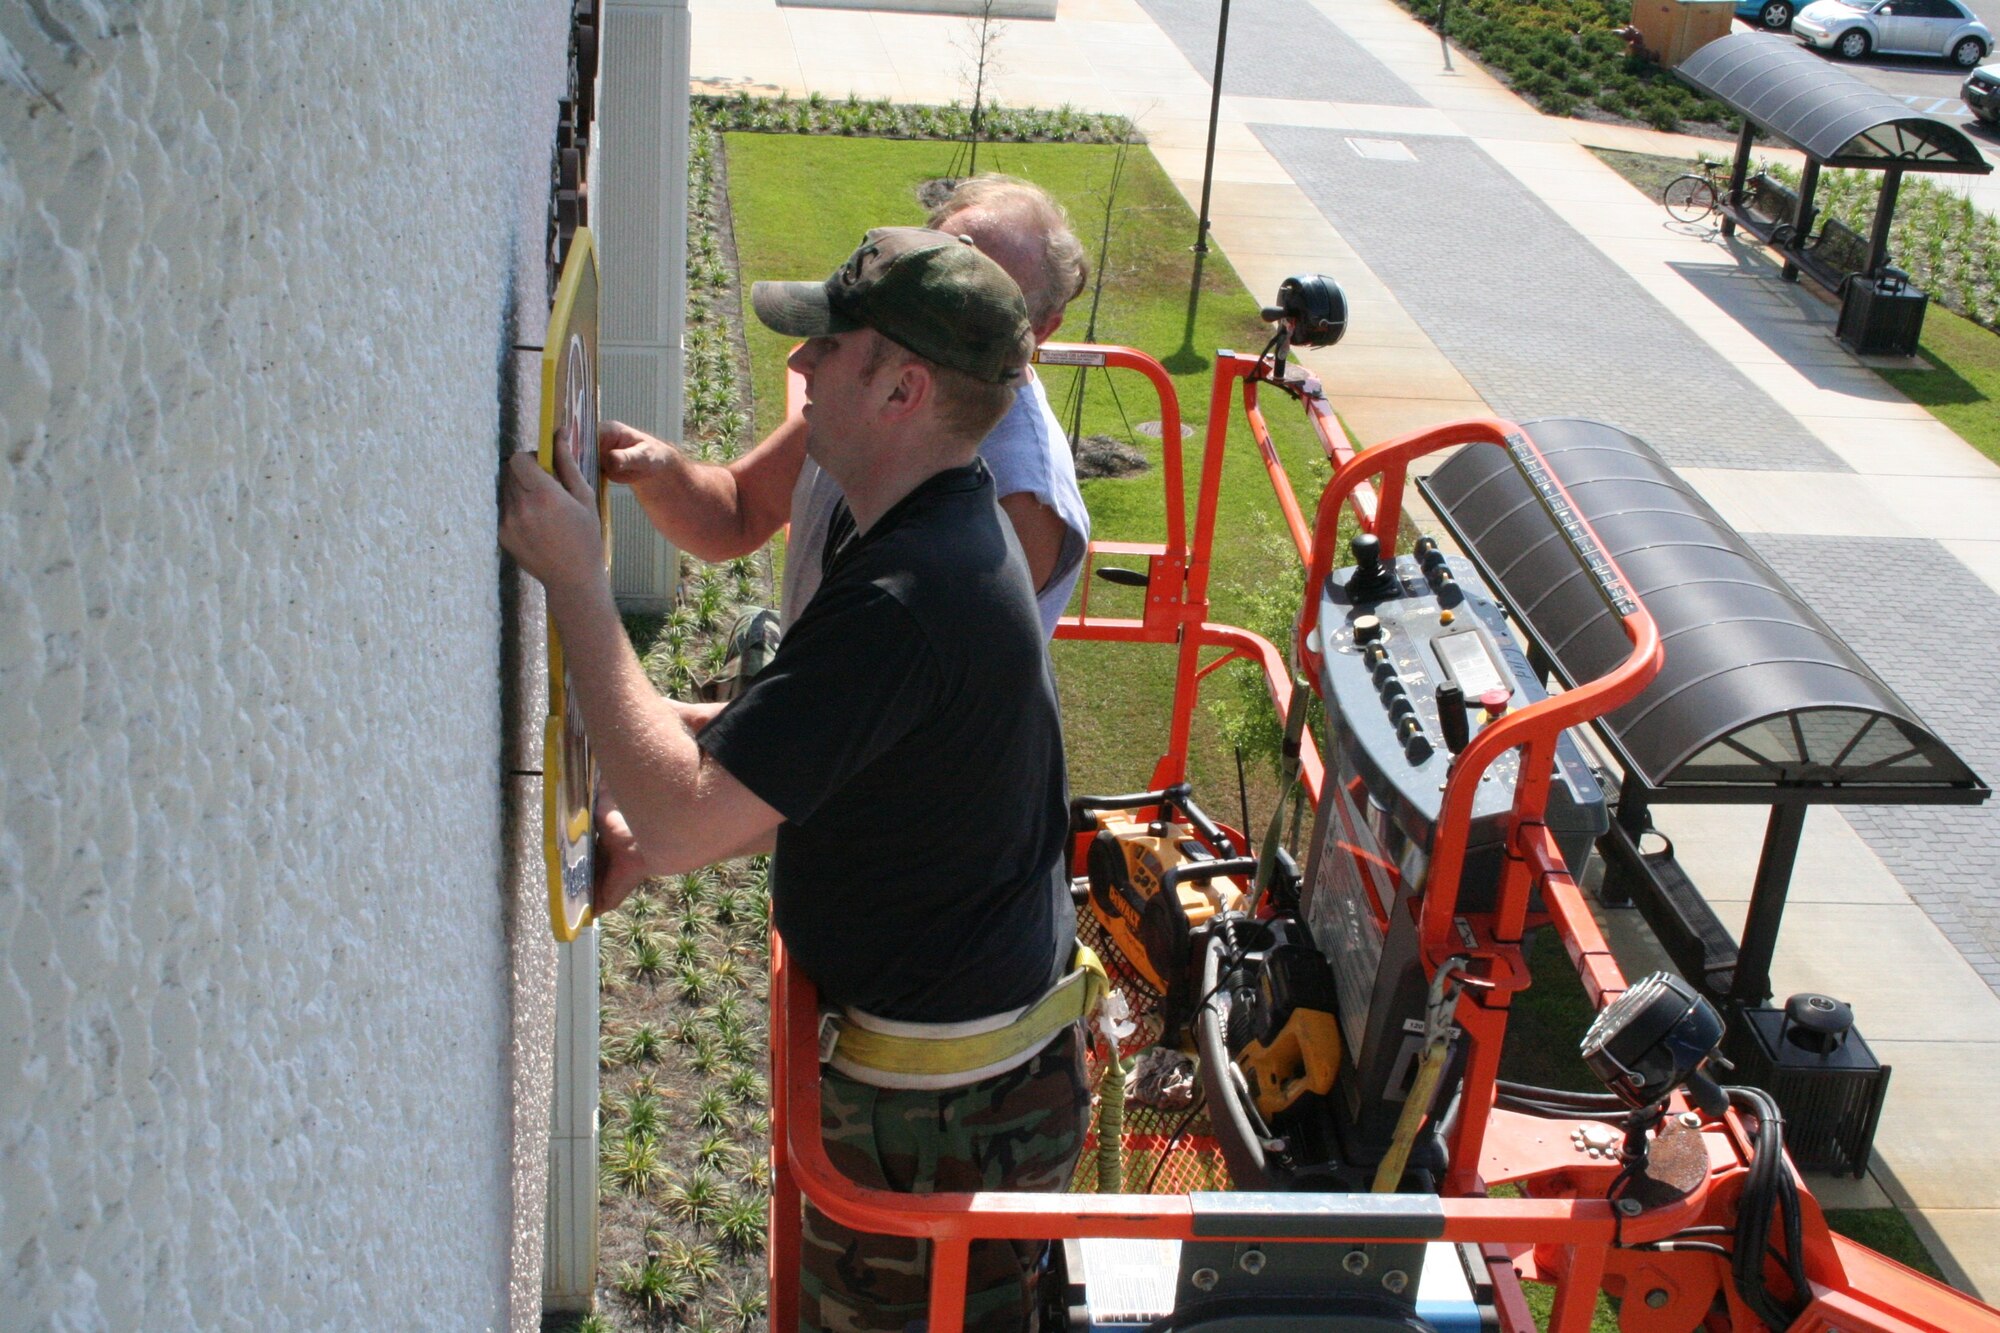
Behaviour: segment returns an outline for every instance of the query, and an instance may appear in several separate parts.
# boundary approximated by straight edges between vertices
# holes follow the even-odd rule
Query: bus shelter
[[[1858,352],[1914,353],[1926,296],[1907,288],[1906,277],[1890,267],[1889,231],[1903,175],[1909,171],[1985,175],[1993,168],[1957,127],[1922,114],[1788,39],[1746,31],[1712,41],[1692,54],[1673,72],[1689,85],[1725,104],[1743,118],[1721,206],[1725,236],[1740,226],[1781,255],[1787,280],[1804,272],[1841,299],[1840,337]],[[1881,183],[1869,235],[1863,237],[1835,219],[1821,219],[1815,198],[1822,168],[1849,168],[1881,173]],[[1758,131],[1806,156],[1797,190],[1749,167],[1754,138]]]
[[[1609,898],[1636,903],[1681,972],[1721,1003],[1759,1007],[1771,996],[1770,970],[1807,810],[1813,804],[1970,804],[1987,800],[1989,788],[1716,511],[1641,441],[1611,425],[1560,418],[1528,423],[1526,429],[1659,625],[1665,652],[1664,669],[1640,696],[1595,724],[1622,773],[1616,818],[1602,842]],[[1525,631],[1537,669],[1566,684],[1594,679],[1630,650],[1615,618],[1540,514],[1536,494],[1498,451],[1466,449],[1420,484],[1428,501]],[[1766,804],[1771,810],[1741,940],[1733,939],[1667,852],[1642,852],[1653,806],[1664,803]]]

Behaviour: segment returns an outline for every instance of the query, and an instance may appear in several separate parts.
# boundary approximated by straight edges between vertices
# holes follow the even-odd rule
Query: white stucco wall
[[[502,402],[510,343],[539,336],[541,218],[568,0],[457,3],[0,0],[0,864],[0,1329],[485,1329],[531,1318],[541,1200],[520,1173],[545,1150],[514,1110],[544,1076],[548,961],[535,901],[513,941],[505,859],[495,467],[515,418]]]

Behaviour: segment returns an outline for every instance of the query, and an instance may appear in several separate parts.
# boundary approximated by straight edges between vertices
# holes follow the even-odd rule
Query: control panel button
[[[1503,688],[1494,688],[1481,693],[1480,704],[1489,718],[1497,718],[1506,712],[1511,700],[1511,694]]]
[[[1374,615],[1363,615],[1356,618],[1353,623],[1354,638],[1357,643],[1365,645],[1379,642],[1384,634],[1380,618]]]

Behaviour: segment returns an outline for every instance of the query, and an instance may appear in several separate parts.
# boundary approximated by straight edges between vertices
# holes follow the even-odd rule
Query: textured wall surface
[[[532,913],[516,923],[503,836],[502,658],[494,474],[520,413],[506,377],[511,344],[541,323],[540,221],[568,5],[558,0],[411,7],[372,0],[277,5],[200,0],[0,0],[0,1313],[4,1329],[498,1328],[530,1317],[539,1265],[541,1127],[514,1107],[545,1079],[549,956]]]

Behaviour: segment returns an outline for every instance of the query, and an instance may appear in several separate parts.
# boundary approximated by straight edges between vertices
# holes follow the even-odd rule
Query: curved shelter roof
[[[1673,71],[1679,78],[1737,111],[1768,133],[1826,165],[1849,168],[1984,174],[1992,169],[1966,135],[1950,124],[1915,113],[1903,102],[1871,86],[1788,39],[1755,32],[1738,32],[1701,46]]]
[[[1552,419],[1529,423],[1526,430],[1659,625],[1665,649],[1664,669],[1639,697],[1604,718],[1599,727],[1626,767],[1660,798],[1745,800],[1824,799],[1912,802],[1978,801],[1987,790],[1977,777],[1726,522],[1642,441],[1614,427],[1584,420]],[[1502,450],[1466,448],[1420,484],[1431,504],[1565,681],[1599,677],[1624,659],[1630,647],[1606,601],[1547,518],[1533,489]]]

